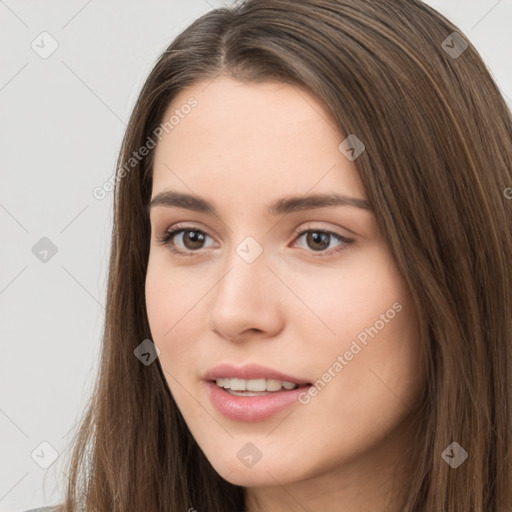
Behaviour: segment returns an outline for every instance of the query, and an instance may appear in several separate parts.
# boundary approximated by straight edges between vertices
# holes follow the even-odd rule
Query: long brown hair
[[[320,100],[344,135],[355,134],[366,146],[355,162],[378,223],[411,292],[418,313],[422,352],[428,371],[421,430],[414,448],[413,470],[407,483],[405,512],[435,511],[496,512],[512,508],[512,262],[512,115],[479,54],[459,29],[430,7],[417,0],[249,0],[241,4],[209,11],[184,30],[158,59],[142,89],[129,122],[118,159],[105,325],[100,369],[90,401],[75,435],[63,511],[134,512],[178,511],[239,512],[245,508],[245,489],[225,481],[212,467],[190,433],[170,393],[159,361],[144,366],[133,351],[151,335],[145,308],[145,280],[150,242],[150,225],[146,209],[151,193],[153,152],[127,167],[128,160],[153,137],[171,100],[184,88],[200,81],[210,82],[222,73],[244,82],[278,80],[306,90]],[[455,441],[467,451],[469,457],[455,470],[440,455]]]

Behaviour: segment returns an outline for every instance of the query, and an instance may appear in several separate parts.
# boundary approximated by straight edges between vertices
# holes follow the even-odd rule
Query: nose
[[[263,253],[254,261],[250,263],[234,252],[226,264],[226,269],[219,281],[212,291],[210,307],[207,322],[207,327],[222,337],[233,341],[238,340],[251,339],[255,337],[271,337],[277,335],[283,326],[283,285],[269,267],[268,262]]]

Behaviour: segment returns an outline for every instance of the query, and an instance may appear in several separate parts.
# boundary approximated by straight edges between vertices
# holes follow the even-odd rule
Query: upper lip
[[[249,380],[254,379],[273,379],[295,383],[301,385],[310,383],[307,380],[288,375],[277,370],[252,363],[239,367],[225,363],[226,364],[221,364],[211,369],[204,375],[204,379],[208,381],[212,381],[218,378],[236,378]]]

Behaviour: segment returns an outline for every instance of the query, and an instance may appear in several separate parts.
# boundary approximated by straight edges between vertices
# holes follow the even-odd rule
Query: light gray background
[[[90,391],[98,363],[106,293],[106,277],[112,218],[112,192],[103,200],[94,199],[91,191],[111,177],[124,130],[138,93],[155,60],[180,31],[205,12],[230,2],[198,0],[147,1],[97,0],[38,1],[0,0],[0,101],[1,105],[0,130],[1,185],[0,194],[1,247],[0,256],[0,346],[0,512],[15,512],[62,500],[64,489],[63,476],[66,449]],[[427,1],[459,26],[480,52],[512,108],[512,0],[431,0]],[[31,249],[45,236],[58,248],[56,254],[43,263]],[[45,59],[31,47],[32,43],[42,52],[52,47],[50,38],[39,35],[46,30],[58,44],[58,49]],[[40,443],[47,442],[60,455],[46,470],[38,464],[51,461],[52,449]]]

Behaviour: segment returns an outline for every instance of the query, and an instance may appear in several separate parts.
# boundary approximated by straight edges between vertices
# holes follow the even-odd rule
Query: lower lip
[[[220,413],[232,420],[250,422],[262,421],[267,419],[295,403],[299,403],[298,396],[307,391],[310,386],[303,386],[293,390],[274,392],[264,395],[249,397],[231,395],[226,391],[214,382],[207,382],[211,400],[213,404]]]

